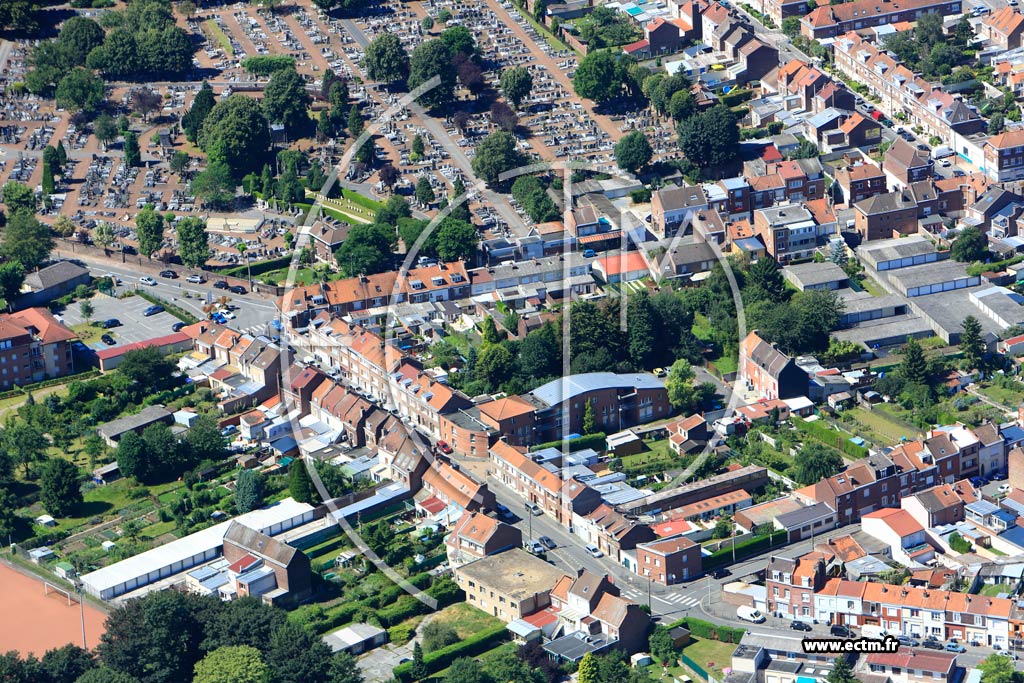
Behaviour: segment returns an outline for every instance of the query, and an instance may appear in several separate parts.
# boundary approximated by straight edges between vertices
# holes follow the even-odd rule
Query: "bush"
[[[816,422],[809,422],[793,415],[790,419],[800,433],[806,434],[826,445],[836,448],[855,459],[866,457],[869,449],[851,442],[847,436]]]
[[[692,636],[728,643],[739,643],[746,631],[744,628],[736,628],[725,625],[721,625],[694,618],[686,617],[665,626],[669,630],[681,626],[689,630]]]
[[[606,436],[603,432],[594,434],[586,435],[568,441],[568,446],[569,452],[574,452],[588,448],[601,452],[605,451],[606,441]],[[536,451],[552,447],[557,449],[561,449],[564,441],[558,440],[534,446],[531,450]]]
[[[772,547],[779,546],[786,542],[788,532],[784,530],[778,530],[769,535],[756,536],[735,544],[735,554],[737,560],[758,554]],[[734,551],[734,547],[730,542],[711,555],[704,557],[702,565],[705,571],[709,569],[731,563]]]
[[[257,76],[268,76],[277,71],[294,67],[295,61],[293,57],[285,55],[257,55],[259,56],[247,57],[241,64],[244,69]]]
[[[489,629],[478,633],[452,645],[424,655],[423,662],[429,675],[434,673],[449,665],[454,660],[463,657],[473,657],[491,649],[507,638],[508,632],[505,624],[500,624]],[[395,678],[404,683],[412,683],[412,662],[408,661],[392,669]]]

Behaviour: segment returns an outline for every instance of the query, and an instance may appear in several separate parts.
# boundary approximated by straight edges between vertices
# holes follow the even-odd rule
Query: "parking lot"
[[[97,294],[91,301],[94,308],[93,321],[98,323],[116,317],[123,325],[105,331],[115,339],[118,345],[137,342],[173,333],[171,326],[179,320],[166,311],[149,317],[143,316],[143,311],[153,304],[141,297],[136,296],[118,299],[102,294]],[[74,303],[60,314],[67,325],[74,326],[83,322],[79,304]],[[110,348],[106,344],[98,341],[90,345],[97,349]]]

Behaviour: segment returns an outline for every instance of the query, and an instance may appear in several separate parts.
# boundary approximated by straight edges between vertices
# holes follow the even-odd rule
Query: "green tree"
[[[232,169],[224,161],[216,160],[209,163],[206,169],[194,177],[190,184],[190,191],[206,205],[213,208],[224,209],[228,208],[234,200],[237,185]],[[264,197],[269,200],[273,197]]]
[[[326,683],[363,683],[364,679],[354,657],[344,650],[336,653],[331,657],[328,675]]]
[[[55,188],[55,181],[52,166],[44,160],[42,166],[42,179],[41,188],[44,198],[54,194]]]
[[[464,657],[452,662],[444,678],[444,683],[491,683],[490,677],[480,662],[472,658]]]
[[[164,222],[162,216],[156,212],[152,205],[146,205],[136,216],[135,222],[136,226],[136,232],[140,253],[149,258],[162,247],[163,240]]]
[[[764,256],[755,261],[747,270],[745,274],[746,287],[744,299],[759,300],[766,299],[773,302],[780,302],[785,298],[786,290],[783,276],[777,261],[770,256]]]
[[[263,164],[271,144],[269,127],[261,105],[255,99],[238,94],[234,94],[216,103],[205,119],[198,136],[198,144],[208,155],[210,162],[222,161],[230,168],[234,177],[239,178]]]
[[[307,471],[303,460],[297,459],[290,464],[289,469],[289,493],[291,497],[297,501],[305,503],[312,503],[316,498],[316,493],[314,489],[313,483]]]
[[[982,329],[980,322],[973,316],[968,315],[962,322],[963,331],[960,337],[960,347],[968,370],[978,369],[982,368],[985,350],[985,346],[981,337]]]
[[[289,136],[301,135],[309,126],[310,121],[308,113],[310,99],[303,78],[293,68],[275,71],[265,89],[262,101],[263,110],[269,122],[282,124]]]
[[[587,652],[580,661],[578,669],[578,683],[602,683],[599,677],[598,663],[595,656],[592,652]]]
[[[500,75],[499,84],[503,95],[518,109],[523,101],[529,97],[534,85],[532,76],[527,68],[522,66],[505,68]]]
[[[94,123],[94,133],[105,150],[110,143],[115,140],[118,134],[116,126],[113,119],[108,114],[104,113],[98,116]]]
[[[65,21],[60,30],[58,41],[70,57],[77,60],[79,64],[84,63],[86,55],[94,48],[102,44],[105,36],[103,28],[94,20],[79,16],[73,16]]]
[[[40,498],[45,509],[55,517],[67,517],[83,500],[80,488],[80,473],[77,467],[69,461],[59,457],[50,459],[41,470],[40,491]]]
[[[621,138],[614,148],[614,153],[617,165],[627,172],[634,173],[644,166],[651,160],[653,153],[651,146],[644,133],[640,130],[634,130]]]
[[[448,624],[436,621],[432,621],[423,627],[420,634],[422,638],[422,642],[425,652],[432,652],[443,648],[453,644],[460,640],[454,628]]]
[[[0,264],[0,294],[8,306],[11,304],[18,295],[24,282],[25,276],[25,271],[20,262],[14,261],[9,261],[4,263]]]
[[[440,40],[448,47],[449,51],[453,56],[461,54],[468,56],[474,55],[477,50],[472,32],[464,26],[460,25],[456,25],[445,28],[440,35]]]
[[[172,156],[169,165],[171,172],[183,177],[188,168],[191,162],[191,158],[188,153],[182,150],[176,150]]]
[[[216,419],[211,415],[202,415],[195,420],[185,436],[186,442],[196,461],[218,461],[223,459],[227,454],[226,440],[221,431]]]
[[[977,668],[982,674],[981,679],[982,683],[1015,683],[1020,680],[1020,676],[1015,670],[1014,662],[1008,657],[996,653],[988,656],[977,664]]]
[[[800,18],[797,16],[792,16],[782,20],[782,30],[785,35],[791,39],[800,34],[801,29],[800,22]]]
[[[693,382],[695,374],[691,366],[687,360],[681,359],[672,364],[666,379],[665,385],[670,403],[676,410],[686,411],[692,408],[696,402],[697,395]]]
[[[105,92],[103,80],[87,69],[79,67],[72,70],[63,77],[58,84],[56,91],[56,101],[58,106],[73,112],[88,115],[95,111],[99,104],[104,100]]]
[[[414,643],[411,669],[410,673],[413,680],[419,681],[424,679],[429,673],[423,658],[423,649],[418,640]]]
[[[36,202],[33,191],[25,185],[14,181],[8,181],[3,187],[3,200],[6,205],[11,216],[19,212],[34,213],[36,208]]]
[[[838,657],[833,660],[833,666],[826,678],[827,683],[857,683],[857,678],[852,668],[847,660],[843,657]]]
[[[17,497],[7,488],[0,486],[0,540],[7,541],[12,537],[20,523],[19,517],[16,510],[20,507]],[[6,474],[3,467],[0,465],[0,474]],[[6,461],[6,457],[2,458]]]
[[[271,639],[270,646],[266,654],[266,659],[270,665],[271,679],[275,683],[307,683],[324,680],[331,666],[331,650],[319,637],[297,623],[287,622],[276,631]]]
[[[897,370],[899,374],[906,382],[910,383],[926,385],[929,379],[927,362],[922,348],[915,338],[909,336],[903,348],[903,359]]]
[[[793,479],[803,485],[811,485],[825,478],[830,477],[838,473],[843,465],[842,457],[834,450],[813,442],[804,445],[794,458]]]
[[[139,683],[137,679],[128,674],[104,666],[100,666],[86,672],[73,683]]]
[[[124,132],[124,140],[123,147],[125,163],[127,167],[137,167],[141,166],[141,155],[137,135],[131,131]]]
[[[100,246],[105,250],[111,246],[116,239],[111,225],[105,221],[100,221],[91,232],[91,236],[94,243]]]
[[[417,100],[423,105],[431,107],[449,104],[454,99],[454,91],[457,74],[452,53],[447,45],[440,38],[426,41],[415,48],[411,56],[408,83],[410,90],[414,90],[436,76],[440,79],[439,84],[422,94]]]
[[[89,322],[94,314],[95,310],[92,304],[89,300],[84,300],[80,302],[79,310],[82,317],[85,322]]]
[[[668,628],[661,624],[659,624],[654,627],[649,636],[649,649],[652,656],[655,660],[664,665],[672,664],[677,656],[677,652],[673,642],[671,634]]]
[[[265,682],[269,680],[269,672],[262,660],[260,651],[251,645],[236,645],[218,648],[197,664],[195,683],[206,682],[211,683],[245,681],[261,681]],[[220,654],[219,661],[212,661]],[[283,620],[279,629],[284,626]]]
[[[695,113],[697,105],[694,97],[690,90],[686,89],[681,89],[670,96],[668,107],[668,112],[674,121],[679,121],[688,118]]]
[[[486,382],[491,388],[497,388],[511,377],[515,366],[515,362],[510,351],[504,345],[494,344],[482,349],[479,354],[475,369],[478,378]]]
[[[208,239],[205,222],[201,218],[193,217],[187,217],[177,222],[176,229],[179,256],[183,264],[191,268],[201,268],[209,257]]]
[[[410,59],[396,33],[382,33],[373,39],[365,49],[363,65],[369,78],[376,81],[390,83],[407,79],[410,74]]]
[[[435,199],[434,192],[429,179],[427,176],[421,176],[417,181],[415,188],[415,197],[418,203],[423,206],[429,206]]]
[[[336,260],[343,273],[349,277],[379,273],[387,269],[394,233],[380,224],[364,225],[353,226],[347,238],[335,253]]]
[[[18,211],[12,216],[3,232],[0,253],[7,258],[18,262],[27,270],[33,270],[40,266],[49,256],[55,246],[48,227],[37,220],[34,215],[24,211]]]
[[[986,235],[979,228],[972,226],[968,226],[961,230],[951,247],[951,256],[955,261],[968,262],[985,261],[988,257],[988,244]]]
[[[710,109],[692,116],[679,124],[679,140],[681,149],[689,161],[699,168],[720,167],[732,162],[739,153],[739,130],[735,117],[728,107],[718,105]]]
[[[217,102],[212,89],[208,82],[204,81],[189,110],[182,118],[182,127],[188,139],[194,143],[198,140],[199,133],[206,118]]]
[[[244,469],[238,474],[235,491],[235,504],[237,512],[241,514],[261,507],[263,503],[264,481],[262,475],[252,470]]]
[[[492,186],[499,182],[499,176],[503,173],[511,170],[522,164],[522,156],[519,151],[514,136],[505,131],[498,131],[491,134],[480,143],[471,163],[474,174]]]
[[[573,77],[573,86],[577,95],[600,103],[608,101],[620,94],[622,87],[622,79],[618,78],[615,59],[610,52],[601,50],[588,53],[580,62]]]
[[[149,459],[149,454],[140,435],[133,430],[123,435],[118,443],[117,452],[117,459],[121,473],[126,477],[133,478],[139,481],[148,480],[151,466]]]
[[[586,435],[598,433],[598,426],[596,420],[593,403],[588,400],[585,406],[582,425],[583,433]]]
[[[450,262],[460,260],[471,262],[476,252],[478,241],[478,235],[475,227],[469,223],[447,216],[437,227],[430,239],[432,249],[436,252],[438,258],[445,262]]]

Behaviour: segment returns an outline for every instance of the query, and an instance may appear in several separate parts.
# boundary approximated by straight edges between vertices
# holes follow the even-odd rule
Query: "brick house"
[[[881,169],[870,163],[862,162],[840,167],[836,171],[835,176],[836,182],[842,190],[844,202],[850,205],[887,191],[885,175]]]
[[[767,399],[779,399],[792,398],[806,395],[808,388],[807,374],[796,365],[795,361],[761,338],[754,329],[741,343],[740,352],[739,377],[752,390]]]
[[[779,556],[771,556],[767,565],[766,578],[767,611],[785,618],[809,620],[813,619],[814,603],[814,594],[824,586],[826,575],[824,556],[821,552],[810,552],[794,560]]]
[[[71,343],[78,335],[59,322],[48,310],[41,308],[28,308],[12,313],[0,315],[0,388],[9,389],[16,385],[23,386],[37,382],[74,373]]]
[[[694,579],[703,575],[701,546],[681,535],[676,535],[650,542],[637,544],[635,550],[636,574],[662,585],[673,585]]]
[[[918,229],[918,206],[908,191],[896,191],[873,196],[854,204],[855,214],[855,229],[860,234],[863,241],[893,238],[916,233]]]
[[[450,566],[454,567],[484,557],[522,546],[522,532],[517,528],[475,511],[466,511],[454,525],[445,540],[447,556]]]
[[[964,501],[949,484],[942,484],[901,499],[901,507],[911,515],[921,526],[928,528],[955,523],[964,520]]]
[[[877,26],[902,22],[913,22],[922,14],[933,12],[943,16],[957,15],[961,13],[961,0],[902,0],[898,2],[894,0],[856,0],[842,5],[821,5],[801,19],[801,33],[810,40],[840,36],[850,31],[862,30]]]
[[[933,168],[933,161],[927,152],[919,149],[902,138],[898,137],[886,152],[882,167],[888,180],[890,189],[903,189],[915,182],[931,179]]]
[[[1024,17],[1015,7],[1007,6],[983,18],[978,28],[978,35],[987,39],[1004,51],[1016,49],[1021,47],[1021,38],[1024,33]]]

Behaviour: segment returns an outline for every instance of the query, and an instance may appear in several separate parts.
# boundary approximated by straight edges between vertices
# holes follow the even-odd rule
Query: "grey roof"
[[[867,215],[871,215],[882,214],[912,208],[916,208],[917,204],[909,192],[901,191],[897,191],[876,195],[853,204],[855,208]]]
[[[934,253],[936,249],[932,242],[925,237],[918,235],[908,237],[874,241],[859,246],[857,250],[862,257],[869,258],[876,264],[883,262],[916,256]]]
[[[998,507],[992,503],[985,500],[980,500],[973,502],[966,505],[966,509],[974,514],[983,515],[988,515],[993,514],[999,511]]]
[[[783,528],[792,528],[801,527],[806,524],[830,515],[834,514],[834,510],[825,503],[816,503],[816,504],[791,512],[779,515],[776,519]]]
[[[910,288],[924,285],[942,283],[969,277],[965,264],[955,261],[947,260],[940,262],[911,266],[890,271],[888,278],[894,284],[899,284],[906,288]]]
[[[545,651],[556,656],[569,661],[578,661],[586,654],[590,652],[597,652],[607,648],[617,640],[613,640],[602,634],[591,635],[579,630],[551,641],[544,646]]]
[[[698,186],[682,185],[684,186],[661,188],[657,193],[664,209],[669,211],[692,207],[693,208],[706,206],[707,201],[702,188]]]
[[[906,168],[915,168],[929,165],[930,159],[928,153],[918,149],[913,145],[898,136],[886,153],[885,158],[886,163],[894,162]]]
[[[231,521],[224,537],[224,543],[231,542],[251,554],[262,558],[267,561],[284,567],[288,566],[299,551],[297,549],[236,521]]]
[[[44,289],[68,282],[84,275],[88,277],[89,271],[85,268],[69,261],[61,261],[36,272],[26,275],[24,283],[34,290]]]
[[[806,221],[813,221],[813,216],[807,208],[800,205],[784,204],[756,210],[764,216],[769,225],[789,225],[795,223]]]
[[[97,431],[100,435],[112,439],[125,433],[154,423],[172,418],[172,414],[160,405],[146,406],[138,413],[120,418],[104,424],[97,427]]]
[[[618,374],[610,372],[595,372],[570,375],[547,383],[530,392],[533,397],[551,406],[559,404],[564,400],[570,399],[581,394],[602,389],[615,388],[664,389],[664,382],[653,375],[644,373],[638,373]]]
[[[848,280],[848,276],[839,265],[832,262],[816,263],[807,263],[785,266],[784,275],[800,288],[804,288],[834,282],[844,282]]]

